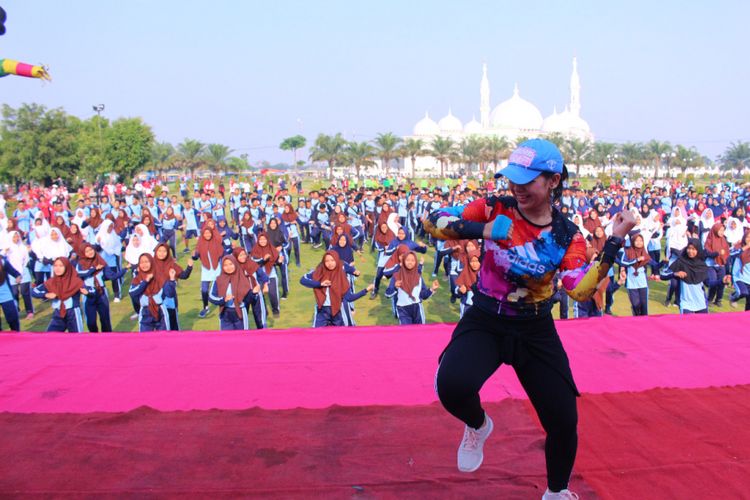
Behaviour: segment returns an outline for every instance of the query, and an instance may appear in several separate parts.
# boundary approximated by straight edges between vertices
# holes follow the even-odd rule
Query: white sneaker
[[[118,297],[115,297],[113,300],[114,303],[118,303],[122,300]]]
[[[472,472],[477,470],[481,465],[483,461],[483,445],[492,432],[494,427],[492,419],[485,412],[485,422],[483,426],[476,430],[466,425],[463,438],[458,450],[457,459],[458,469],[463,472]]]
[[[543,495],[542,500],[578,500],[579,496],[575,493],[567,489],[564,489],[559,492],[553,492],[547,489]]]

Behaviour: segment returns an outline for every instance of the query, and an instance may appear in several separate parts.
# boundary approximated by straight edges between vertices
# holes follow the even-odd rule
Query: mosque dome
[[[573,137],[583,139],[592,139],[592,135],[588,123],[579,116],[572,112],[566,107],[562,113],[557,113],[556,110],[548,117],[544,121],[542,128],[543,133],[557,133],[569,137]]]
[[[437,122],[441,133],[448,134],[461,134],[463,131],[463,126],[460,120],[452,115],[450,108],[448,114]]]
[[[426,136],[430,137],[435,136],[440,134],[440,127],[435,121],[430,118],[428,113],[425,113],[425,117],[418,122],[414,127],[413,132],[415,136]]]
[[[516,84],[513,96],[500,104],[492,111],[490,119],[493,128],[504,129],[515,129],[537,131],[541,128],[544,120],[538,108],[528,101],[520,97],[518,87]]]
[[[464,133],[467,135],[477,135],[482,133],[483,129],[480,123],[476,121],[474,117],[472,117],[472,120],[467,123],[464,127]]]

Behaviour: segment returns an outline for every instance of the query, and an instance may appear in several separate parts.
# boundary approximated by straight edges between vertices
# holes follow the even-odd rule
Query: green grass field
[[[314,300],[312,290],[299,285],[300,277],[318,264],[323,254],[323,249],[312,249],[310,245],[302,245],[302,264],[300,268],[290,267],[290,292],[288,300],[281,301],[281,317],[273,318],[269,313],[268,324],[270,328],[310,327],[312,321]],[[191,278],[178,284],[180,326],[182,330],[218,330],[219,326],[217,307],[211,306],[211,313],[205,318],[199,318],[198,314],[201,308],[200,285],[200,270],[196,268]],[[356,302],[355,322],[359,325],[388,325],[397,324],[391,313],[389,302],[383,295],[388,281],[382,280],[380,295],[374,300],[364,297]],[[441,288],[424,304],[428,322],[456,322],[459,315],[459,304],[450,304],[447,278],[440,275]],[[130,300],[127,295],[128,279],[125,284],[123,299],[119,304],[111,303],[112,324],[114,331],[138,331],[138,322],[128,319],[133,312]],[[50,305],[34,299],[36,315],[32,321],[23,320],[25,312],[21,311],[22,318],[21,325],[23,331],[45,331],[49,322],[50,314]],[[650,314],[678,313],[678,308],[663,306],[667,288],[666,283],[650,282]],[[357,291],[373,281],[375,268],[375,256],[366,249],[362,255],[356,255],[356,265],[362,274],[356,281]],[[614,315],[619,316],[629,316],[631,312],[626,292],[621,288],[615,295]],[[434,250],[430,249],[425,257],[423,276],[428,283],[434,262]],[[712,307],[712,311],[729,311],[728,300],[725,296],[724,306],[720,308]],[[187,261],[186,255],[179,255],[180,264],[185,265]],[[111,293],[111,285],[107,282],[107,288]],[[558,306],[553,313],[558,317]]]

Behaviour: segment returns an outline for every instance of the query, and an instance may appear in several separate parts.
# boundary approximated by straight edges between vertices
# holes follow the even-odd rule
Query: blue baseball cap
[[[542,173],[547,172],[562,174],[564,162],[562,155],[555,144],[545,139],[530,139],[520,144],[510,155],[507,166],[495,174],[495,178],[505,176],[512,182],[516,184],[526,184],[532,181]]]

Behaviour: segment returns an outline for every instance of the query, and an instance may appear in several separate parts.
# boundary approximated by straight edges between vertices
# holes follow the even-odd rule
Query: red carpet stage
[[[540,498],[544,488],[543,433],[510,368],[505,367],[483,387],[483,396],[497,429],[486,445],[485,464],[476,474],[460,474],[455,467],[455,454],[463,426],[440,408],[432,387],[438,356],[450,336],[452,325],[428,325],[420,327],[363,327],[354,329],[294,330],[240,333],[194,332],[147,334],[4,334],[0,336],[0,454],[0,496],[61,493],[66,495],[247,496],[290,498]],[[750,490],[750,315],[743,312],[710,315],[578,320],[557,323],[580,390],[580,447],[571,487],[585,498],[749,498]]]

